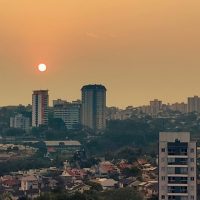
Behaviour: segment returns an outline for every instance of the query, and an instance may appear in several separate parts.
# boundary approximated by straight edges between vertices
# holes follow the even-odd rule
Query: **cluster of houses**
[[[29,157],[35,154],[37,150],[36,148],[31,147],[22,145],[6,144],[0,144],[0,163],[5,162],[11,160],[15,160],[27,157]]]
[[[106,190],[122,188],[126,187],[130,187],[142,193],[145,199],[148,199],[158,194],[158,174],[157,167],[151,165],[145,160],[141,159],[131,164],[124,160],[121,160],[117,162],[101,161],[100,163],[89,168],[77,169],[79,168],[71,168],[68,162],[64,163],[64,169],[58,169],[54,167],[45,169],[32,170],[15,172],[5,176],[0,177],[0,194],[6,193],[10,195],[13,200],[26,196],[31,199],[33,199],[39,196],[43,193],[48,192],[56,188],[61,187],[69,193],[73,193],[78,192],[82,193],[89,190],[93,189],[93,185],[97,185],[102,191]],[[124,173],[128,169],[136,169],[140,172],[134,175]]]

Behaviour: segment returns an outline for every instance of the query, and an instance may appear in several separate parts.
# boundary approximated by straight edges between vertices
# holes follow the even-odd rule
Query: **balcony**
[[[180,196],[180,197],[184,196],[188,196],[188,193],[169,193],[168,191],[167,195],[170,196]]]
[[[169,153],[167,157],[170,158],[188,158],[188,157],[187,153],[185,156],[185,154],[181,155],[183,154],[179,155],[181,154],[177,155],[169,155]]]
[[[188,165],[188,159],[186,158],[168,158],[168,165]]]
[[[182,185],[187,185],[188,183],[188,181],[186,180],[169,180],[168,183],[169,184],[177,185],[176,184],[180,185],[184,184]]]
[[[176,163],[178,164],[169,164],[166,166],[170,167],[174,167],[179,168],[177,167],[182,168],[180,167],[185,168],[189,166],[186,164],[184,165],[180,164]]]
[[[169,177],[188,177],[188,174],[178,174],[172,173],[167,175]]]
[[[177,185],[173,186],[168,186],[168,193],[175,194],[183,194],[188,193],[188,187],[186,186]]]

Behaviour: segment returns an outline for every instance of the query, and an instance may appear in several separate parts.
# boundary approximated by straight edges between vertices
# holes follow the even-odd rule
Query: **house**
[[[115,174],[120,173],[120,171],[115,165],[108,161],[103,162],[99,163],[98,168],[98,170],[100,177],[105,178],[109,177],[110,174]]]
[[[119,187],[122,188],[130,186],[136,181],[136,177],[128,177],[130,178],[126,178],[119,181]]]
[[[74,186],[70,188],[66,187],[66,190],[70,193],[77,193],[75,192],[84,193],[85,191],[89,191],[91,188],[91,186],[86,185],[82,183],[80,184],[74,185]]]
[[[73,183],[75,178],[74,176],[73,178],[73,174],[69,171],[69,173],[67,169],[65,170],[64,170],[61,176],[66,183]]]
[[[137,162],[139,165],[144,165],[148,163],[146,159],[138,159]]]
[[[118,182],[112,179],[103,178],[99,178],[91,181],[99,184],[102,186],[103,190],[112,189],[116,188],[117,186],[118,188]]]
[[[146,186],[147,182],[141,182],[138,186],[138,191],[144,192],[145,184]]]
[[[134,189],[138,191],[139,190],[139,186],[141,183],[142,182],[137,180],[135,181],[128,186],[135,188]]]
[[[11,179],[9,179],[2,181],[2,186],[6,188],[11,188],[11,189],[15,188],[19,186],[19,181],[13,178]]]
[[[159,195],[158,194],[158,182],[156,181],[154,182],[149,182],[145,187],[145,193],[146,195],[144,196],[150,197]]]
[[[74,168],[73,169],[69,168],[66,168],[63,172],[61,176],[61,177],[65,182],[66,183],[74,183],[76,181],[81,180],[79,181],[83,182],[81,181],[87,177],[87,173],[82,169],[78,169]]]
[[[32,175],[28,176],[22,177],[21,182],[21,190],[24,191],[35,190],[39,189],[39,185],[38,180],[35,176]]]

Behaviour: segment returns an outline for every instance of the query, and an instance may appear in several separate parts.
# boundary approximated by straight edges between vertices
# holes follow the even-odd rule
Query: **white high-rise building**
[[[15,115],[16,116],[10,118],[10,127],[13,128],[24,129],[22,130],[29,131],[30,129],[30,119],[26,117],[25,118],[22,114],[19,114]]]
[[[196,96],[192,97],[188,97],[188,113],[193,112],[200,112],[200,97]]]
[[[47,125],[48,123],[48,111],[49,99],[48,90],[37,90],[39,91],[34,91],[32,97],[32,127],[39,127],[41,125]]]
[[[197,152],[196,141],[191,141],[190,137],[190,133],[186,132],[161,132],[159,138],[159,200],[197,200],[197,180],[196,167],[197,163],[196,162]]]
[[[82,115],[81,119],[82,121],[82,125],[95,131],[96,132],[98,132],[106,128],[106,88],[102,85],[87,85],[82,87]]]
[[[80,126],[81,122],[80,117],[81,119],[81,101],[79,100],[71,102],[64,101],[59,99],[60,100],[55,100],[53,101],[54,109],[54,118],[59,118],[63,120],[67,129],[70,130],[78,129]]]

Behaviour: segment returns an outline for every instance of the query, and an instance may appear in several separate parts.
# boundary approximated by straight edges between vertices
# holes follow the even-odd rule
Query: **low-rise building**
[[[112,189],[116,188],[117,186],[118,188],[118,182],[113,179],[101,178],[97,179],[91,181],[99,184],[102,186],[103,190]]]
[[[10,128],[13,128],[22,129],[26,131],[29,131],[31,126],[30,121],[30,119],[26,117],[25,118],[22,114],[19,114],[15,115],[16,116],[10,118]]]
[[[44,141],[44,143],[45,143],[47,147],[47,151],[50,153],[66,153],[71,155],[72,153],[73,155],[75,151],[77,151],[81,149],[81,145],[79,141]]]
[[[69,102],[58,99],[53,101],[54,109],[54,118],[58,118],[63,120],[67,129],[70,130],[75,130],[80,128],[81,120],[81,101],[77,100],[78,101]]]
[[[109,177],[109,175],[119,173],[120,171],[117,166],[116,166],[110,162],[108,161],[103,162],[99,163],[98,168],[98,170],[99,176],[103,178],[103,177],[107,178],[105,177]]]
[[[32,175],[28,176],[22,177],[21,182],[21,190],[23,191],[36,190],[40,189],[39,188],[38,180],[35,176]]]

